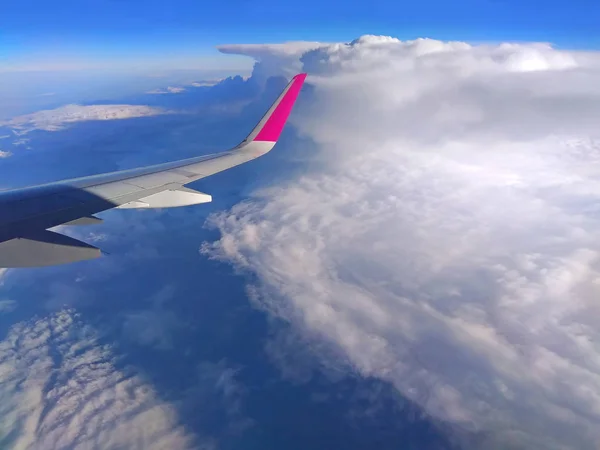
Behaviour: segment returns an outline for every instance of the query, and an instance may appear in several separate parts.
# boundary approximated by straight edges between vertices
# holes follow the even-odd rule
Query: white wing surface
[[[229,151],[162,164],[62,181],[36,186],[0,192],[0,267],[27,267],[53,265],[95,258],[101,255],[101,249],[47,229],[59,225],[83,225],[101,222],[94,214],[113,208],[154,208],[175,207],[210,202],[212,196],[184,187],[189,183],[250,161],[270,151],[277,141],[304,82],[307,74],[299,74],[293,78],[254,129],[243,142]]]

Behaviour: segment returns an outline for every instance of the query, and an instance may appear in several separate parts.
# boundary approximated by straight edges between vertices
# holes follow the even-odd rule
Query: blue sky
[[[506,40],[551,42],[562,48],[600,48],[600,5],[596,0],[548,1],[542,3],[536,0],[477,0],[409,2],[386,0],[367,3],[311,0],[300,2],[282,2],[278,0],[203,2],[188,0],[161,1],[155,0],[62,0],[55,2],[29,0],[3,5],[0,17],[0,70],[13,70],[155,68],[167,65],[175,69],[228,67],[233,68],[245,66],[241,57],[219,55],[213,46],[225,43],[255,43],[297,40],[347,41],[364,34],[384,34],[402,38],[428,37],[474,41],[493,41]]]

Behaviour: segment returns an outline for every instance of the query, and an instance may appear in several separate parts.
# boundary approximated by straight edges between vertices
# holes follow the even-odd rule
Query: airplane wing
[[[188,188],[186,184],[250,161],[270,151],[276,143],[305,80],[307,74],[298,74],[293,78],[247,138],[234,148],[224,152],[129,170],[120,171],[0,192],[0,268],[46,266],[95,258],[101,256],[101,250],[91,245],[47,229],[60,225],[82,225],[102,222],[94,214],[113,208],[159,208],[183,206],[211,202],[211,196]]]

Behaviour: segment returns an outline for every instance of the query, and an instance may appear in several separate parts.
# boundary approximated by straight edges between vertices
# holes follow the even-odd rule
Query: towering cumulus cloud
[[[300,53],[298,44],[286,53],[281,48],[230,46],[226,50],[265,58],[269,64],[256,63],[261,77],[278,57],[282,66],[305,69],[315,90],[306,95],[294,122],[300,134],[313,140],[318,150],[310,155],[309,170],[210,219],[223,235],[218,242],[205,245],[202,250],[254,275],[257,306],[289,322],[307,345],[338,356],[340,366],[359,375],[381,378],[424,407],[428,413],[467,431],[481,448],[595,448],[600,442],[600,177],[600,75],[598,54],[560,52],[545,44],[472,45],[431,40],[402,41],[387,37],[365,36],[349,44],[312,44]]]

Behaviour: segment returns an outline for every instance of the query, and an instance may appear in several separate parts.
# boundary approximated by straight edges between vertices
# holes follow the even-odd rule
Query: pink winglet
[[[293,77],[292,81],[289,88],[280,102],[265,123],[263,127],[259,132],[254,139],[254,141],[265,141],[276,142],[278,139],[287,120],[302,87],[307,75],[306,73],[302,73]]]

